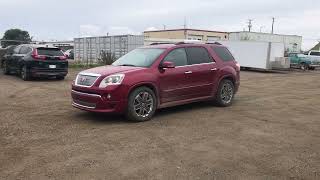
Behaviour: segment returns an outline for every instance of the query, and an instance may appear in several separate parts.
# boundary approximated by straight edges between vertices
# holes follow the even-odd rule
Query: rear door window
[[[187,56],[186,52],[184,48],[178,48],[173,50],[165,57],[164,61],[169,61],[174,63],[176,67],[177,66],[183,66],[187,65]]]
[[[222,61],[233,61],[234,59],[234,58],[228,49],[224,47],[212,47],[212,48],[214,51],[219,57]]]
[[[16,46],[18,47],[15,47],[14,51],[13,49],[14,54],[19,54],[20,52],[21,46]]]
[[[187,47],[186,50],[188,58],[188,64],[191,65],[195,64],[210,63],[214,61],[210,58],[210,56],[208,52],[205,48],[201,47]]]
[[[20,54],[27,54],[33,50],[29,47],[23,46],[22,46],[20,50]]]
[[[38,55],[53,56],[64,56],[63,52],[59,49],[57,48],[37,48]]]

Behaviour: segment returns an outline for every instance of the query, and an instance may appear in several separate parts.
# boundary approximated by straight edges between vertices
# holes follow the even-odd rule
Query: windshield
[[[112,65],[117,66],[132,66],[143,67],[147,67],[151,66],[156,59],[157,58],[165,51],[165,49],[147,48],[138,48],[140,49],[136,49],[123,56],[113,63]]]

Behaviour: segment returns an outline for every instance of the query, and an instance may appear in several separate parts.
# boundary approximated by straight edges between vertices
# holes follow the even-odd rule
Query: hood
[[[90,69],[82,71],[84,73],[91,73],[100,74],[101,76],[105,76],[113,74],[122,73],[124,73],[138,70],[145,69],[144,67],[140,67],[122,66],[118,66],[106,65],[108,66],[103,66]]]

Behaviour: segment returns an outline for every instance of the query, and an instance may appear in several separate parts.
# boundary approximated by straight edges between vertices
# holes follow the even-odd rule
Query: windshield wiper
[[[135,65],[129,64],[121,64],[118,66],[130,66],[135,67]]]

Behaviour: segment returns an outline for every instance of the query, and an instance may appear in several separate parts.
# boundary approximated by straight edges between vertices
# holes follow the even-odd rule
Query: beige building
[[[145,31],[144,34],[145,39],[180,39],[197,40],[206,41],[227,40],[228,38],[228,34],[227,32],[213,31],[206,30],[192,29],[172,29],[168,30],[164,30],[150,31]]]

